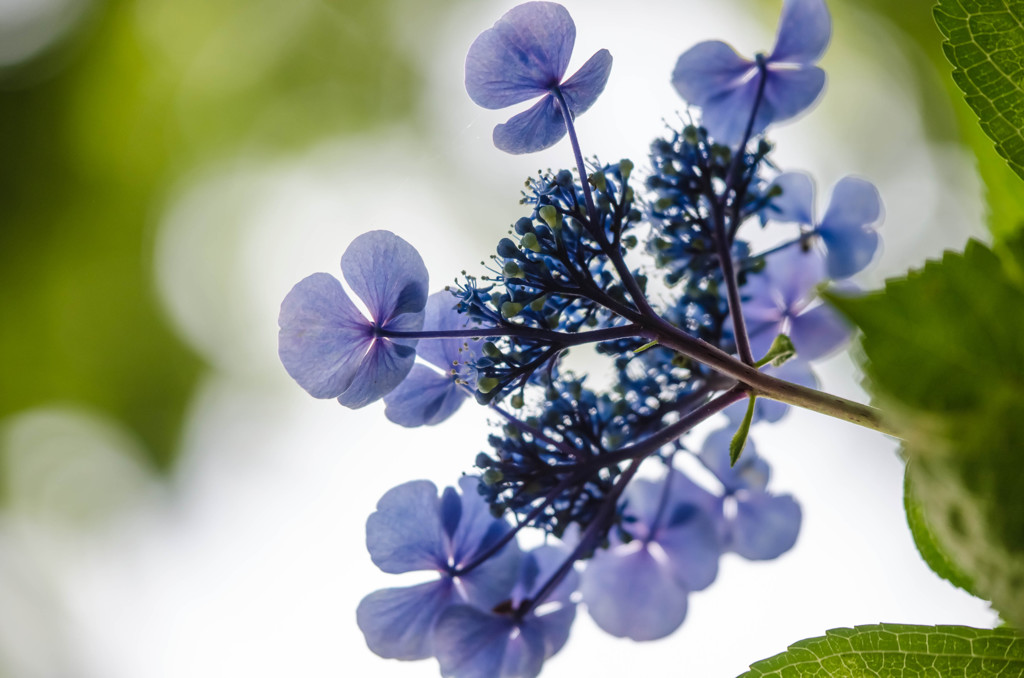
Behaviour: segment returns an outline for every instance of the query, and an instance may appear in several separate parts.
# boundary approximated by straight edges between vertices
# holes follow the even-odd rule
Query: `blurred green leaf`
[[[934,21],[930,20],[936,0],[835,0],[834,5],[847,5],[859,12],[868,7],[902,33],[900,42],[907,52],[917,77],[906,86],[915,90],[921,103],[922,123],[931,138],[944,143],[956,139],[971,148],[977,160],[977,170],[984,184],[990,230],[998,237],[1009,235],[1024,225],[1024,197],[1019,178],[995,149],[991,139],[981,130],[976,113],[967,105],[962,92],[953,79],[949,63],[940,48]]]
[[[829,630],[825,636],[803,640],[791,645],[787,651],[756,663],[739,678],[823,678],[827,677],[922,678],[926,676],[965,677],[999,676],[1005,678],[1024,676],[1024,638],[1009,629],[980,629],[958,626],[920,626],[889,624],[879,624]]]
[[[908,523],[915,545],[923,559],[934,572],[954,585],[976,596],[974,586],[969,577],[959,568],[936,538],[913,487],[912,476],[908,467],[904,480],[904,507]]]
[[[395,18],[402,13],[436,11],[446,0],[418,3],[396,0],[369,3],[358,0],[175,0],[98,0],[65,49],[42,70],[30,64],[0,71],[0,249],[0,381],[0,418],[45,404],[75,405],[103,413],[126,426],[143,441],[150,463],[160,468],[172,464],[188,402],[204,368],[200,357],[184,345],[166,319],[154,287],[152,254],[157,226],[174,188],[194,173],[228,158],[266,158],[301,150],[320,141],[391,124],[413,112],[422,80],[414,56],[401,43]]]
[[[1024,43],[1024,4],[1004,0],[940,0],[934,11],[936,22],[944,37],[943,51],[954,67],[953,79],[964,93],[967,102],[978,116],[981,127],[994,142],[999,153],[1020,177],[1024,178]]]
[[[1024,433],[1024,233],[993,250],[976,241],[969,242],[964,254],[950,252],[904,278],[887,281],[884,291],[857,298],[828,297],[834,305],[863,330],[864,369],[875,398],[887,408],[892,423],[905,439],[914,494],[936,539],[971,582],[978,594],[990,600],[1006,620],[1024,629],[1024,466],[1019,459],[1019,447]]]

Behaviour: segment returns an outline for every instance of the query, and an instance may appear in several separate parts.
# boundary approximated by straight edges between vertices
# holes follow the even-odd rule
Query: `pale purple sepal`
[[[751,126],[751,135],[758,135],[769,125],[795,116],[811,105],[823,91],[825,72],[813,65],[820,57],[831,36],[831,20],[822,0],[785,0],[774,47],[764,61],[764,92]],[[752,115],[761,76],[756,62],[739,56],[730,46],[718,40],[697,44],[679,57],[672,76],[672,84],[683,99],[702,109],[702,123],[716,142],[732,146],[741,142]]]
[[[575,603],[570,599],[578,583],[578,576],[572,569],[545,599],[532,607],[520,620],[511,613],[525,600],[533,600],[540,590],[563,563],[567,555],[563,549],[547,545],[523,555],[517,581],[510,592],[504,613],[480,607],[453,606],[441,615],[435,628],[435,650],[443,675],[460,678],[497,677],[506,678],[533,677],[539,673],[544,660],[556,653],[566,642],[575,614]]]
[[[415,365],[407,377],[397,387],[384,397],[386,405],[385,414],[389,421],[407,427],[416,427],[426,425],[435,425],[444,421],[452,415],[467,398],[466,392],[454,382],[453,376],[441,374],[433,369],[423,365]]]
[[[342,256],[341,267],[346,281],[357,296],[365,302],[374,321],[381,326],[399,330],[390,324],[401,314],[418,314],[423,310],[427,300],[428,288],[428,272],[418,252],[406,241],[388,231],[377,230],[364,233],[354,239]]]
[[[400,573],[419,570],[443,570],[447,565],[447,556],[444,546],[444,535],[441,522],[440,503],[436,486],[428,480],[418,480],[405,483],[391,489],[378,501],[376,509],[367,520],[367,548],[374,563],[382,570],[389,573]]]
[[[613,60],[611,53],[606,49],[600,49],[593,55],[566,81],[559,88],[574,119],[589,109],[603,91],[609,78]]]
[[[535,152],[552,146],[564,137],[566,133],[565,123],[556,101],[552,96],[546,95],[529,109],[514,116],[506,122],[495,126],[492,137],[493,143],[498,149],[511,154],[523,154]]]
[[[408,427],[438,424],[452,415],[468,397],[467,389],[461,384],[475,383],[475,362],[479,355],[479,342],[464,338],[421,339],[417,346],[417,355],[435,367],[416,365],[402,383],[384,397],[387,418],[394,423]],[[470,326],[467,317],[456,310],[454,297],[449,292],[438,292],[428,297],[423,327],[427,330],[459,330]]]
[[[554,86],[559,84],[567,69],[575,39],[575,26],[567,10],[559,4],[548,2],[527,2],[513,8],[498,20],[492,28],[481,33],[471,46],[467,55],[465,84],[468,93],[473,101],[484,108],[501,109],[545,94]]]
[[[442,676],[446,678],[534,678],[540,673],[545,657],[545,644],[541,628],[528,624],[519,624],[509,615],[498,615],[467,606],[452,606],[440,616],[434,630],[434,645]]]
[[[786,172],[776,177],[771,184],[781,189],[781,194],[771,200],[770,206],[765,210],[765,217],[771,220],[785,223],[792,222],[803,225],[814,225],[814,185],[810,176],[802,172]]]
[[[837,311],[827,304],[823,303],[792,318],[790,322],[789,336],[800,358],[807,360],[815,360],[826,357],[843,347],[850,338],[854,328]]]
[[[882,218],[881,198],[876,188],[870,182],[847,175],[834,186],[829,206],[817,230],[826,248],[829,277],[837,279],[847,278],[862,270],[871,262],[879,245],[879,236],[872,226]]]
[[[573,118],[588,109],[604,89],[610,72],[612,57],[606,49],[598,51],[572,76],[562,83],[575,39],[575,25],[565,8],[555,3],[530,2],[515,7],[473,42],[466,59],[466,89],[473,101],[486,108],[499,109],[539,97],[544,97],[527,110],[494,128],[493,141],[498,149],[515,154],[535,152],[553,145],[566,135],[566,124],[553,92],[560,91]]]
[[[819,359],[839,349],[850,337],[853,329],[829,307],[821,304],[813,306],[817,298],[817,286],[826,280],[825,259],[817,250],[804,251],[801,247],[794,245],[771,254],[762,273],[750,276],[748,283],[743,289],[743,306],[752,352],[757,359],[765,355],[778,334],[787,334],[792,341],[798,358],[809,360]]]
[[[770,471],[768,464],[759,456],[753,439],[748,436],[743,451],[735,466],[731,465],[729,447],[736,429],[729,427],[712,433],[706,438],[699,455],[700,460],[718,479],[728,494],[743,490],[763,491],[769,481]]]
[[[363,598],[356,611],[356,620],[370,650],[381,657],[405,660],[417,660],[433,656],[433,628],[439,616],[453,601],[454,585],[450,578],[442,578],[435,581],[408,587],[377,590]]]
[[[746,497],[738,497],[736,515],[731,524],[729,547],[739,555],[750,560],[769,560],[778,557],[794,546],[799,533],[802,516],[800,507],[790,494],[775,496],[765,493],[751,493]]]
[[[831,19],[824,0],[785,0],[781,14],[774,49],[769,57],[770,61],[777,63],[812,63],[821,58],[829,42],[831,35]]]
[[[360,360],[374,340],[372,325],[359,311],[350,299],[337,279],[327,273],[316,273],[304,279],[294,286],[282,303],[279,319],[279,356],[286,370],[307,392],[318,398],[334,398],[348,389],[358,370]]]
[[[606,550],[599,550],[587,565],[582,578],[581,593],[590,615],[601,629],[617,637],[624,637],[639,641],[654,640],[667,636],[681,625],[686,616],[688,590],[679,583],[664,557],[655,557],[651,551],[660,547],[637,540],[628,544],[618,545]]]

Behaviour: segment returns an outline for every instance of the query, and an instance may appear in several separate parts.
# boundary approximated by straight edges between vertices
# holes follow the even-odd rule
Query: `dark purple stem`
[[[726,290],[729,311],[732,318],[737,349],[740,358],[744,363],[753,364],[754,360],[743,314],[734,265],[731,254],[731,240],[728,235],[725,223],[725,211],[730,207],[734,207],[739,195],[735,185],[738,169],[742,162],[746,146],[751,135],[756,114],[762,100],[766,81],[766,67],[763,55],[758,54],[757,59],[759,82],[754,103],[742,141],[736,151],[726,177],[726,188],[719,201],[713,201],[715,242]],[[738,219],[738,209],[731,209],[733,220]]]

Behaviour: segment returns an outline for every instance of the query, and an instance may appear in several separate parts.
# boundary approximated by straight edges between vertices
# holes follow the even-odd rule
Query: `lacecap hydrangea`
[[[575,124],[598,100],[611,76],[612,55],[601,49],[568,77],[577,28],[565,7],[552,2],[531,2],[516,6],[474,40],[466,58],[465,85],[470,99],[488,110],[535,102],[494,128],[493,144],[511,154],[530,153],[568,140],[572,169],[541,173],[527,181],[522,216],[499,242],[487,268],[431,293],[426,267],[412,245],[389,231],[373,231],[355,239],[340,260],[345,283],[369,310],[364,316],[337,277],[319,272],[298,283],[281,305],[280,355],[285,368],[308,393],[356,409],[383,398],[388,419],[402,426],[438,425],[472,399],[499,423],[456,485],[439,491],[432,482],[410,479],[384,494],[365,527],[370,558],[386,573],[433,572],[429,582],[371,592],[360,603],[356,618],[371,650],[388,659],[437,661],[442,675],[456,678],[533,677],[566,642],[580,609],[611,635],[645,641],[665,637],[685,623],[689,597],[713,585],[726,552],[757,562],[781,557],[797,543],[802,517],[797,498],[771,486],[769,464],[750,438],[750,425],[776,423],[795,405],[879,429],[884,426],[871,408],[819,392],[814,362],[842,348],[851,330],[820,297],[835,280],[847,294],[856,289],[847,279],[869,264],[879,244],[880,197],[870,182],[852,176],[839,181],[819,218],[809,175],[776,168],[766,132],[806,111],[822,94],[826,76],[817,64],[831,37],[831,21],[824,0],[784,0],[774,47],[748,60],[717,40],[685,49],[664,81],[681,95],[679,123],[653,142],[644,161],[586,162]],[[609,388],[598,388],[563,363],[571,348],[591,343],[616,377]],[[745,236],[755,228],[775,234],[773,246],[756,249]],[[546,545],[527,550],[518,539],[524,529],[539,530]]]

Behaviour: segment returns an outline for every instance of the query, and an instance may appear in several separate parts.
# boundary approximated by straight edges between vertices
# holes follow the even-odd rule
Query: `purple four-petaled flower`
[[[723,484],[724,496],[720,498],[719,527],[723,548],[751,560],[767,560],[777,558],[795,545],[803,517],[800,506],[790,494],[774,495],[766,491],[770,473],[768,465],[757,453],[753,440],[748,437],[743,451],[735,466],[731,466],[729,446],[733,433],[731,427],[709,434],[698,458]]]
[[[513,539],[479,565],[473,563],[499,542],[511,529],[505,521],[493,518],[487,504],[476,490],[479,479],[464,476],[458,484],[462,494],[448,486],[439,498],[435,484],[427,480],[412,481],[391,489],[378,502],[377,509],[367,520],[367,547],[373,561],[383,571],[395,574],[416,571],[436,571],[440,576],[436,580],[413,586],[378,590],[364,597],[357,610],[357,622],[370,649],[380,656],[408,660],[422,659],[435,656],[434,629],[440,615],[452,605],[465,605],[488,610],[507,598],[515,583],[519,572],[520,550]]]
[[[702,42],[689,49],[679,57],[672,76],[672,84],[683,99],[702,110],[702,123],[715,142],[733,146],[742,141],[756,104],[751,133],[756,136],[771,124],[791,118],[808,108],[819,96],[825,81],[825,71],[814,65],[822,55],[831,37],[831,19],[823,0],[784,0],[774,48],[767,56],[760,55],[753,61],[740,56],[726,43],[719,41]],[[758,92],[764,87],[759,100]]]
[[[686,615],[688,593],[708,587],[716,577],[721,549],[715,519],[718,513],[718,499],[673,468],[664,480],[658,482],[642,479],[633,480],[624,492],[626,528],[633,538],[629,542],[614,537],[609,548],[597,551],[583,572],[581,592],[590,614],[599,627],[610,634],[635,640],[654,640],[668,635],[681,625]]]
[[[404,240],[387,231],[371,231],[356,238],[342,256],[341,265],[345,281],[368,308],[370,319],[366,318],[349,297],[338,279],[326,273],[316,273],[295,284],[282,303],[279,318],[279,356],[288,373],[310,394],[318,398],[337,398],[341,404],[353,408],[362,407],[382,397],[401,383],[412,368],[415,358],[415,339],[384,338],[380,331],[417,331],[422,329],[428,285],[428,272],[418,252]]]
[[[779,175],[772,183],[783,191],[774,201],[766,216],[773,220],[811,226],[826,250],[826,268],[829,277],[839,280],[849,277],[865,268],[871,261],[879,245],[879,236],[874,226],[882,218],[882,205],[878,190],[868,181],[852,176],[843,177],[834,186],[829,204],[821,220],[816,222],[814,215],[814,188],[811,178],[803,173],[790,172]]]
[[[563,82],[575,40],[575,24],[566,9],[559,4],[548,2],[528,2],[515,7],[498,20],[493,27],[481,33],[470,47],[466,61],[465,86],[472,100],[483,108],[500,109],[540,97],[540,101],[527,110],[496,126],[493,133],[493,141],[498,149],[515,154],[531,153],[555,145],[568,131],[557,98],[561,97],[573,118],[585,112],[602,92],[607,81],[612,62],[611,54],[605,48],[597,52],[573,75]]]
[[[522,556],[519,576],[506,604],[489,610],[467,605],[452,606],[440,615],[434,633],[434,646],[442,675],[451,678],[535,678],[540,672],[543,662],[561,649],[567,640],[575,615],[576,603],[571,599],[580,578],[574,570],[569,570],[565,576],[539,604],[533,605],[533,599],[563,564],[568,555],[564,549],[546,544]],[[523,603],[530,604],[529,610],[521,614]]]
[[[766,354],[777,335],[786,333],[793,343],[797,357],[806,360],[815,360],[829,355],[846,342],[852,333],[851,327],[832,307],[822,303],[815,304],[819,284],[827,280],[823,257],[816,250],[805,251],[796,243],[767,257],[763,272],[748,276],[748,282],[743,288],[743,311],[753,354],[757,358]]]

